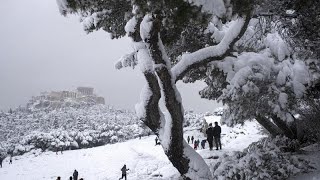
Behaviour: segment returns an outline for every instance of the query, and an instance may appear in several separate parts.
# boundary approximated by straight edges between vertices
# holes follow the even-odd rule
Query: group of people
[[[206,131],[207,137],[208,138],[201,141],[201,148],[204,149],[205,149],[206,140],[207,142],[208,140],[210,150],[214,149],[213,148],[213,139],[216,145],[216,150],[222,149],[221,140],[221,128],[218,124],[218,122],[215,122],[215,127],[212,126],[212,123],[210,123],[208,128]],[[194,146],[194,149],[197,150],[199,146],[200,142],[200,140],[193,140],[195,139],[194,136],[191,136],[191,138],[188,135],[187,140],[188,144],[189,144],[191,139],[191,142]]]
[[[217,151],[220,147],[220,151],[222,149],[221,142],[221,128],[218,124],[218,122],[215,122],[215,127],[212,127],[212,123],[210,123],[208,129],[206,130],[207,138],[209,145],[210,150],[214,149],[213,148],[213,140],[214,140],[216,145],[216,149]]]
[[[78,180],[78,176],[78,171],[76,170],[74,170],[73,175],[69,177],[69,180]],[[59,176],[58,175],[57,180],[61,180],[61,177]],[[81,178],[79,180],[83,180],[85,179]]]
[[[2,156],[0,156],[0,166],[2,169],[2,164],[4,159],[6,158]],[[12,155],[10,155],[9,162],[9,164],[12,164]]]

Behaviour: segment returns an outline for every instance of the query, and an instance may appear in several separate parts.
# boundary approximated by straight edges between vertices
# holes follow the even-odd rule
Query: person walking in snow
[[[10,155],[9,164],[12,164],[12,155]]]
[[[72,180],[73,179],[71,175],[69,178],[69,180]]]
[[[156,144],[154,145],[160,145],[159,139],[156,137],[155,142]]]
[[[201,141],[201,145],[202,149],[205,149],[205,145],[206,141],[205,139]]]
[[[155,141],[155,145],[158,145],[158,138],[156,136]]]
[[[194,139],[193,135],[191,138],[192,144],[193,144]]]
[[[208,129],[206,130],[207,138],[207,142],[208,140],[210,150],[212,150],[213,146],[213,138],[214,134],[213,130],[212,123],[210,123]]]
[[[3,157],[0,157],[0,165],[2,169],[2,167]]]
[[[194,143],[194,148],[196,151],[199,145],[199,140],[195,140]]]
[[[188,135],[187,139],[188,145],[190,141],[190,137]]]
[[[124,164],[124,165],[121,169],[122,173],[122,177],[120,178],[119,179],[119,180],[125,178],[125,180],[127,180],[127,171],[130,170],[126,168],[126,164]]]
[[[73,175],[73,180],[78,180],[78,171],[76,170],[74,170]]]
[[[215,122],[215,127],[213,129],[213,134],[215,141],[216,146],[216,150],[218,150],[219,147],[221,151],[222,148],[221,143],[221,128],[218,124],[218,122]]]

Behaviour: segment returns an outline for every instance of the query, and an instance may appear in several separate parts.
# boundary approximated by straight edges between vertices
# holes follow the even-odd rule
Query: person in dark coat
[[[193,135],[191,138],[192,144],[193,144],[194,139]]]
[[[215,141],[216,146],[216,150],[218,150],[219,147],[221,151],[222,148],[221,143],[221,128],[218,124],[218,122],[215,122],[215,127],[213,129],[213,134]]]
[[[74,170],[73,175],[73,180],[78,180],[78,171],[76,170]]]
[[[73,179],[71,175],[69,178],[69,180],[72,180]]]
[[[213,146],[213,138],[214,134],[213,130],[212,123],[210,123],[208,129],[206,130],[207,138],[207,142],[208,140],[210,150],[212,150]]]
[[[194,149],[197,150],[197,141],[195,139],[194,144]]]
[[[202,149],[205,149],[205,145],[206,141],[205,139],[201,141],[201,145]]]
[[[2,167],[3,157],[0,157],[0,165],[2,169]]]
[[[190,137],[188,135],[187,139],[188,145],[190,141]]]
[[[10,155],[9,164],[12,164],[12,155]]]
[[[119,179],[119,180],[125,178],[125,180],[127,180],[127,171],[130,170],[126,168],[126,164],[124,164],[124,165],[121,169],[122,173],[122,177],[120,178]]]
[[[156,136],[155,141],[156,144],[154,145],[160,145],[160,142],[157,141],[159,140]]]

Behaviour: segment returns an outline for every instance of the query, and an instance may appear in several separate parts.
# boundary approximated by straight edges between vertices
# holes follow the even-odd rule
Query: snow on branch
[[[149,86],[148,85],[147,83],[142,90],[140,96],[140,102],[135,105],[136,115],[137,113],[138,118],[145,119],[146,119],[146,107],[152,95],[152,91],[151,91]]]
[[[68,11],[69,13],[68,4],[67,0],[56,0],[59,10],[60,13],[65,16],[67,13]]]
[[[115,68],[117,69],[121,69],[125,67],[130,67],[134,68],[137,64],[139,64],[142,71],[142,72],[149,71],[153,69],[151,61],[149,59],[149,55],[146,53],[145,44],[141,42],[134,42],[132,43],[134,50],[134,52],[132,52],[121,57],[115,64]]]
[[[209,58],[213,58],[221,56],[225,54],[231,47],[230,47],[236,38],[240,35],[241,31],[245,24],[245,19],[241,18],[238,18],[230,27],[224,37],[218,45],[212,46],[207,47],[194,52],[193,53],[183,54],[180,61],[172,68],[172,71],[173,77],[177,78],[178,77],[183,73],[191,66],[194,64],[198,63]]]
[[[138,64],[136,54],[137,56],[137,51],[133,52],[129,54],[127,54],[121,57],[118,61],[117,63],[116,61],[115,68],[118,69],[122,69],[124,67],[131,67],[133,68]]]
[[[150,14],[146,14],[148,15],[145,15],[140,25],[140,35],[143,41],[146,41],[144,40],[149,39],[150,35],[150,32],[152,28],[152,16]]]

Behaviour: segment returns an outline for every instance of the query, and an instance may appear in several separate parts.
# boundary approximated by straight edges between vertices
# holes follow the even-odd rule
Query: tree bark
[[[288,124],[277,116],[276,115],[272,115],[271,117],[274,122],[283,132],[285,136],[291,139],[296,139],[297,137],[296,133],[293,132],[295,131],[291,129]]]
[[[275,136],[279,135],[283,134],[280,129],[267,118],[264,117],[260,115],[257,115],[256,118],[257,122],[262,126],[270,133],[272,137],[277,137]]]
[[[161,86],[164,97],[165,105],[171,117],[171,121],[170,138],[171,138],[165,153],[175,168],[179,171],[183,178],[187,180],[196,179],[212,179],[210,170],[200,155],[197,154],[190,146],[186,144],[183,138],[183,126],[184,116],[182,104],[178,98],[180,95],[177,90],[170,71],[168,65],[164,59],[162,52],[159,46],[160,43],[159,34],[161,26],[161,19],[155,17],[150,33],[150,38],[146,40],[147,47],[149,50],[150,55],[155,64],[155,71],[158,77],[158,81]],[[192,163],[190,166],[191,159],[193,159]],[[194,157],[187,157],[191,155]],[[202,169],[195,169],[200,168]]]
[[[145,72],[144,75],[149,87],[152,94],[149,98],[149,99],[145,108],[146,110],[146,116],[144,120],[143,118],[144,123],[158,136],[161,122],[160,121],[159,102],[161,95],[160,87],[156,76],[153,72]]]

